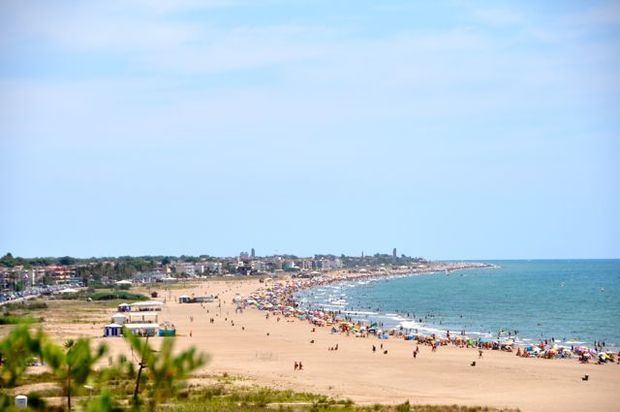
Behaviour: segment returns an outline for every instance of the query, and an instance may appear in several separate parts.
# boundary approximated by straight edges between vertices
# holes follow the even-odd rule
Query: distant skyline
[[[255,247],[257,255],[288,253],[302,256],[327,253],[354,255],[393,252],[438,259],[620,258],[620,3],[612,1],[492,2],[450,0],[433,2],[180,0],[80,2],[0,1],[0,252],[26,257],[42,256],[199,255],[232,256]]]

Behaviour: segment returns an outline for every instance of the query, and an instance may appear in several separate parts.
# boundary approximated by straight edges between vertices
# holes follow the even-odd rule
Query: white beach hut
[[[104,326],[104,337],[118,337],[122,336],[122,325],[116,323],[112,323]]]
[[[181,295],[180,297],[179,295],[178,302],[181,303],[191,303],[191,297],[188,295]]]
[[[131,311],[161,311],[163,307],[163,302],[157,301],[142,301],[144,302],[139,302],[133,303],[130,305],[131,309]]]
[[[149,323],[129,323],[124,325],[125,328],[135,335],[143,337],[150,336],[156,336],[159,328],[159,324]]]
[[[131,306],[129,304],[125,303],[120,303],[117,308],[118,312],[128,312],[131,310]]]
[[[154,312],[141,312],[129,312],[129,323],[158,323],[158,313]]]
[[[112,314],[111,320],[113,324],[117,324],[122,325],[128,322],[128,316],[122,313],[117,313],[113,315]]]

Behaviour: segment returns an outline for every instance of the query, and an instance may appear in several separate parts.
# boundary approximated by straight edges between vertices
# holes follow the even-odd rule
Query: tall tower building
[[[251,250],[251,258],[255,258],[255,250],[253,247]]]
[[[396,259],[397,257],[397,249],[395,248],[393,248],[393,252],[392,253],[393,259]]]

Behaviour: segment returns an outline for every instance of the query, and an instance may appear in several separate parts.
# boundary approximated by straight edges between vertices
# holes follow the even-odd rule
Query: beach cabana
[[[176,336],[176,329],[173,324],[169,322],[165,322],[160,325],[158,336],[164,336],[162,337],[169,336]]]
[[[117,308],[118,312],[128,312],[131,310],[131,306],[129,304],[125,303],[120,303]]]
[[[117,313],[113,315],[112,315],[111,319],[113,324],[117,324],[122,325],[128,322],[128,316],[122,313]]]
[[[178,302],[181,303],[191,303],[192,301],[191,297],[188,295],[181,295],[180,297],[179,295]]]
[[[154,312],[133,312],[129,314],[129,319],[130,323],[157,323],[158,321],[158,314]]]
[[[128,323],[123,326],[132,333],[137,336],[144,337],[149,337],[156,336],[158,331],[159,325],[152,323]]]
[[[105,325],[104,328],[104,337],[118,337],[122,336],[122,325],[115,323],[110,323],[112,324]]]
[[[159,329],[158,336],[163,337],[169,337],[176,336],[176,329],[166,328],[164,329]]]
[[[161,311],[163,307],[163,302],[157,301],[146,301],[142,302],[137,302],[130,305],[132,311],[140,312],[141,311]]]

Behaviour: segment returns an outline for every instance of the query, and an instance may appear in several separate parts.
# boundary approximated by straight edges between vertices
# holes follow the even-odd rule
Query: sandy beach
[[[416,359],[411,355],[416,343],[399,339],[379,340],[374,337],[364,338],[334,334],[326,327],[313,329],[312,324],[292,318],[265,317],[265,312],[250,307],[241,313],[235,313],[236,304],[231,301],[237,293],[245,297],[263,285],[256,279],[206,281],[190,288],[175,288],[167,291],[162,288],[154,288],[166,302],[159,321],[169,321],[176,326],[178,348],[194,346],[211,355],[213,360],[204,368],[210,374],[226,373],[246,378],[259,385],[320,393],[343,399],[349,398],[360,404],[411,402],[417,404],[453,404],[519,408],[524,411],[616,411],[620,405],[620,365],[579,364],[576,359],[564,360],[529,359],[516,357],[514,353],[487,350],[479,360],[477,350],[445,346],[432,353],[430,346],[420,345],[420,352]],[[100,338],[103,325],[65,324],[48,330],[58,336],[87,335],[109,344],[113,354],[128,350],[121,338]],[[201,304],[178,304],[178,296],[192,293],[198,296],[208,294],[218,295],[222,304],[220,309],[217,302]],[[372,352],[372,344],[379,348],[382,343],[388,353]],[[293,370],[296,360],[303,363],[303,371]],[[585,373],[591,375],[588,382],[580,380]],[[162,338],[151,338],[155,345]],[[337,343],[338,351],[330,350]],[[469,366],[475,359],[476,367]],[[105,316],[115,313],[111,309]]]

